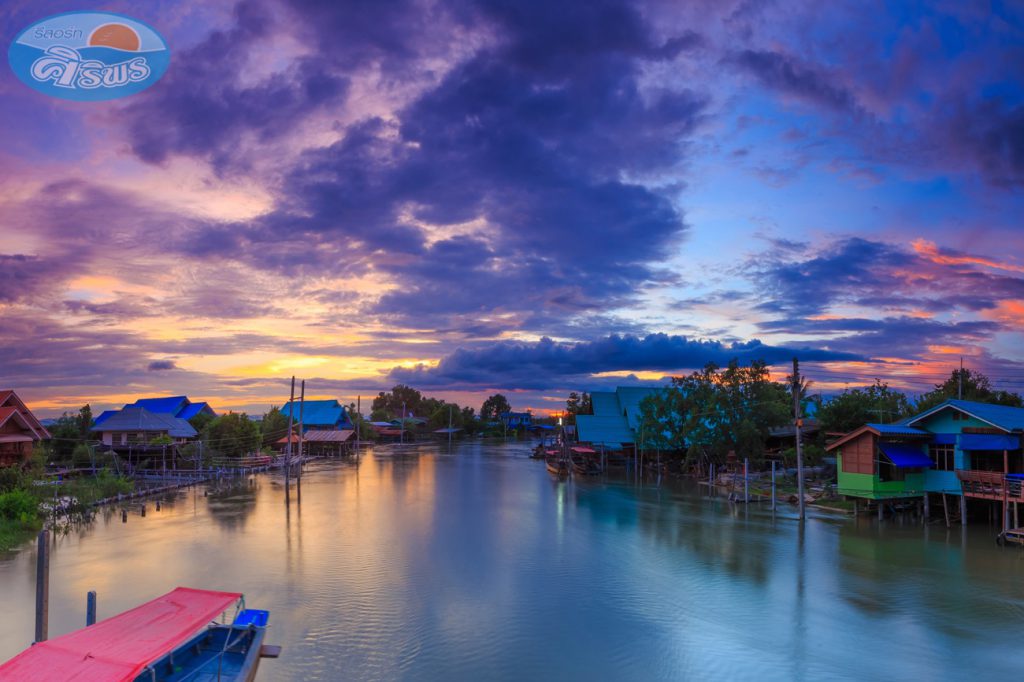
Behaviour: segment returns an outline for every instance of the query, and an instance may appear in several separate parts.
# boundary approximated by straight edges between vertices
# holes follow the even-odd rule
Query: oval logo
[[[166,71],[170,62],[170,51],[165,41],[153,28],[142,22],[119,14],[91,11],[79,11],[55,15],[35,22],[19,34],[9,48],[9,63],[16,76],[30,87],[44,94],[63,99],[79,101],[101,101],[115,99],[138,93],[156,83]]]

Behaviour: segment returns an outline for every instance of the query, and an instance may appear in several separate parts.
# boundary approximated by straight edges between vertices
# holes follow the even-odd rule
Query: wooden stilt
[[[947,500],[947,496],[944,492],[942,494],[943,509],[946,527],[949,528],[951,527],[950,520],[948,505]]]

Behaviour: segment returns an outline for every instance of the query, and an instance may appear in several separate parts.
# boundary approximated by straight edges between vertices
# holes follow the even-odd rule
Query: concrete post
[[[87,627],[95,624],[97,617],[97,594],[94,590],[87,593],[87,602],[86,625]]]
[[[35,620],[35,643],[47,641],[48,635],[49,572],[49,531],[44,529],[38,534],[37,543],[36,605]]]

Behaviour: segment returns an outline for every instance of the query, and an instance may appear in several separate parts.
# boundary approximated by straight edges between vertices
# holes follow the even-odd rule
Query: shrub
[[[38,504],[36,500],[28,491],[17,489],[0,494],[0,518],[30,524],[38,517]]]

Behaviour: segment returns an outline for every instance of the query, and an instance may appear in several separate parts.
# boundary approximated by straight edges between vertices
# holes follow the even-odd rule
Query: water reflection
[[[179,584],[245,591],[249,605],[272,609],[272,641],[285,645],[283,658],[265,662],[261,680],[354,679],[629,679],[747,678],[768,679],[956,678],[972,674],[1009,676],[1016,668],[1008,658],[1024,615],[1020,582],[1024,569],[1024,552],[996,549],[989,533],[895,525],[822,516],[800,524],[785,504],[773,513],[768,504],[738,505],[676,480],[552,479],[541,462],[525,459],[530,444],[469,443],[389,446],[356,458],[312,463],[287,494],[278,475],[230,486],[180,491],[141,519],[136,510],[124,525],[115,510],[105,510],[90,527],[57,539],[52,560],[51,633],[63,633],[83,623],[86,590],[100,591],[100,617],[121,611]],[[23,648],[31,635],[34,557],[31,549],[0,561],[0,658]]]

